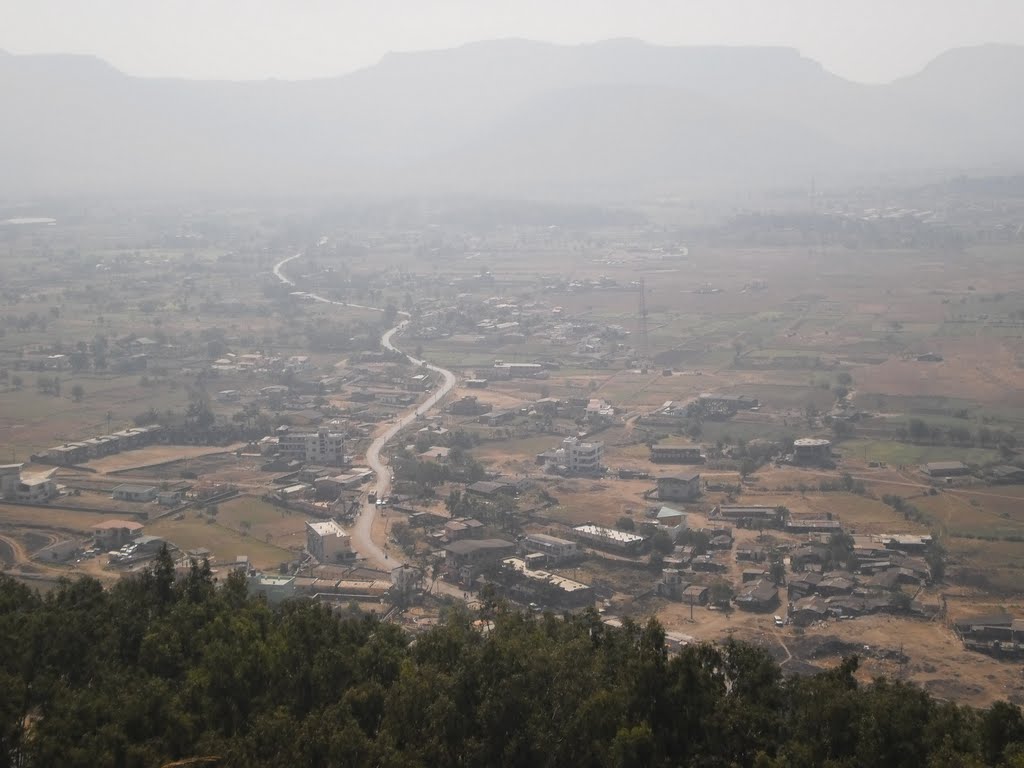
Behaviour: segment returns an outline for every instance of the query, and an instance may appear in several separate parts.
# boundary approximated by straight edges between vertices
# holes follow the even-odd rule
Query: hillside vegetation
[[[489,603],[477,617],[456,609],[442,625],[414,639],[397,627],[363,614],[338,615],[318,604],[299,600],[275,609],[247,596],[244,580],[233,575],[222,588],[215,588],[208,568],[198,567],[176,584],[170,558],[163,557],[152,571],[106,590],[90,579],[64,583],[44,598],[3,576],[0,588],[0,766],[156,766],[188,758],[211,758],[208,764],[231,766],[852,766],[1024,766],[1024,724],[1018,707],[1002,702],[983,712],[936,700],[917,687],[887,680],[858,684],[855,658],[826,673],[787,679],[766,652],[744,644],[696,645],[667,656],[662,629],[655,622],[608,629],[593,612],[572,618],[532,617]]]

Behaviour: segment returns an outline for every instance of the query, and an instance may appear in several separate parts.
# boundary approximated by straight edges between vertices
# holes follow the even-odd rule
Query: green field
[[[839,449],[844,455],[867,461],[878,461],[893,465],[913,465],[936,461],[961,461],[968,464],[977,464],[981,465],[999,461],[1001,456],[998,451],[990,449],[967,447],[919,445],[896,441],[874,440],[851,440],[841,443]]]

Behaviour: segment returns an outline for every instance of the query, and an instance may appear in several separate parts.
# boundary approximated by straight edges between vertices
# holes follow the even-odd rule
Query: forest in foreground
[[[311,601],[292,601],[276,609],[248,596],[244,579],[234,575],[218,588],[204,564],[177,580],[170,558],[163,555],[149,572],[106,589],[90,578],[64,583],[44,596],[0,575],[0,767],[213,765],[218,766],[424,766],[755,766],[759,768],[829,766],[1024,766],[1024,721],[1018,706],[1001,702],[984,711],[934,699],[918,687],[889,679],[858,683],[855,657],[819,675],[788,677],[763,649],[737,643],[687,646],[679,654],[666,654],[663,629],[654,621],[610,629],[592,612],[572,617],[531,616],[493,602],[477,613],[454,607],[440,626],[417,636],[356,610],[338,613]]]

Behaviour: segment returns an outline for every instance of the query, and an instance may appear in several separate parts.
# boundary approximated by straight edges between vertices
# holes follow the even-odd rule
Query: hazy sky
[[[843,77],[876,83],[915,72],[937,54],[952,47],[990,42],[1024,43],[1024,0],[0,0],[0,48],[14,53],[63,52],[96,54],[129,74],[233,79],[298,78],[336,75],[375,63],[385,52],[452,47],[466,42],[501,37],[521,37],[564,43],[583,43],[614,37],[634,37],[660,44],[790,45]]]

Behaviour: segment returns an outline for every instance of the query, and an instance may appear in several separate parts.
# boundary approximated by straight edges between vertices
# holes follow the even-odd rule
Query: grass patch
[[[871,440],[854,440],[844,441],[840,448],[845,455],[868,461],[879,461],[894,465],[913,465],[936,461],[961,461],[968,464],[985,464],[1001,460],[997,450],[968,447],[919,445],[897,441]]]

